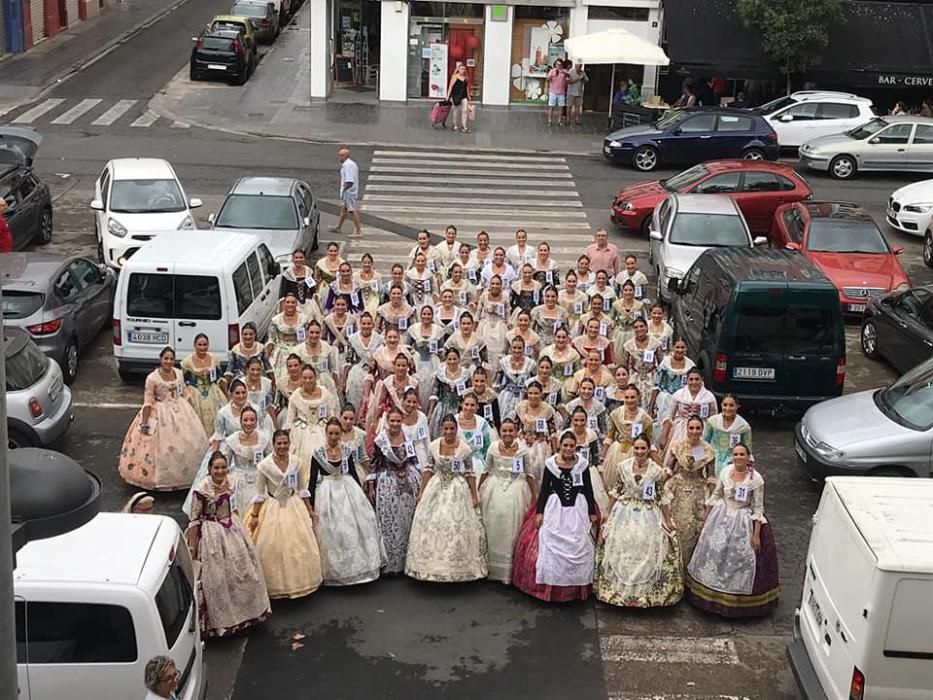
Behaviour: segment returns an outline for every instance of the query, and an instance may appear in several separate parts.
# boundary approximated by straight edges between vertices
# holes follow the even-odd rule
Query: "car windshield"
[[[298,226],[297,214],[293,200],[290,196],[246,195],[231,194],[227,197],[214,223],[215,228],[238,228],[280,230],[296,230]]]
[[[750,242],[746,229],[740,216],[730,215],[694,213],[683,213],[676,215],[669,236],[669,243],[680,245],[712,247],[741,246],[749,246]]]
[[[212,37],[208,36],[203,38],[201,48],[211,50],[232,52],[234,40],[230,38],[220,37]]]
[[[239,16],[264,18],[266,14],[266,8],[261,5],[249,4],[235,4],[232,9],[232,14]]]
[[[858,140],[863,140],[868,138],[879,131],[890,124],[883,119],[877,118],[847,131],[846,135]]]
[[[686,191],[695,184],[707,176],[709,172],[705,165],[699,164],[667,179],[660,181],[661,186],[671,192],[682,192]]]
[[[40,309],[44,302],[44,295],[36,292],[23,292],[8,290],[4,290],[2,297],[2,310],[4,319],[20,319],[28,317]]]
[[[49,360],[39,349],[32,340],[28,339],[22,348],[17,352],[10,354],[6,357],[6,381],[7,391],[21,391],[33,386],[43,377],[49,365]]]
[[[876,393],[876,402],[882,411],[893,420],[911,429],[924,431],[933,427],[933,361],[926,361],[905,374],[891,386]]]
[[[671,109],[663,116],[655,122],[653,126],[659,129],[666,129],[680,122],[688,116],[688,112],[678,109]]]
[[[873,222],[842,219],[818,218],[811,221],[807,238],[807,249],[815,252],[860,253],[888,254],[889,250],[885,240]]]
[[[765,116],[770,115],[786,107],[797,103],[797,100],[789,96],[783,96],[758,107],[754,111]]]
[[[186,205],[180,189],[177,182],[172,179],[142,179],[138,180],[115,180],[113,184],[109,210],[114,213],[156,213],[181,212],[186,210]]]

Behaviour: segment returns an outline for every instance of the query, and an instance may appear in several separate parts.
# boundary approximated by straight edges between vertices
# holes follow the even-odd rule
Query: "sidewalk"
[[[26,52],[12,55],[0,62],[0,114],[39,98],[44,91],[59,84],[71,74],[89,65],[160,18],[184,4],[188,0],[128,0],[107,9],[98,17],[77,23],[54,37],[44,40]]]
[[[607,130],[606,114],[586,113],[583,126],[547,127],[545,107],[492,107],[478,104],[476,120],[470,124],[471,133],[464,134],[441,128],[431,129],[429,117],[433,101],[413,101],[408,103],[312,102],[310,96],[309,63],[310,46],[309,9],[306,5],[298,14],[295,25],[282,32],[271,50],[264,55],[256,71],[244,86],[236,87],[214,82],[190,82],[187,65],[149,104],[149,108],[167,118],[199,126],[257,135],[299,139],[322,143],[391,146],[427,146],[438,148],[560,153],[572,155],[598,156]]]

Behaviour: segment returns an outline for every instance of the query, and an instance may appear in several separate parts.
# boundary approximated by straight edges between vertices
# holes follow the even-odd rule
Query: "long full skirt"
[[[322,566],[320,553],[313,526],[304,502],[297,495],[280,501],[270,497],[264,501],[260,514],[258,528],[254,534],[256,545],[270,598],[296,598],[308,595],[318,589],[322,582]]]
[[[404,572],[409,540],[416,504],[416,498],[421,482],[421,475],[415,467],[409,467],[404,469],[382,471],[378,473],[375,503],[377,520],[385,547],[387,562],[385,568],[385,573],[400,573]]]
[[[511,584],[514,549],[525,513],[531,505],[532,496],[527,480],[522,476],[513,477],[493,472],[484,481],[479,492],[482,517],[486,532],[487,544],[488,578],[507,584]]]
[[[500,359],[507,353],[508,345],[507,338],[508,326],[505,321],[497,316],[489,316],[480,320],[476,328],[476,335],[485,342],[488,367],[491,368],[491,374],[495,374],[499,366]],[[502,417],[506,417],[503,412]]]
[[[607,449],[604,456],[601,474],[605,487],[610,491],[616,484],[619,477],[619,465],[630,456],[631,447],[617,440],[611,443]]]
[[[502,419],[509,418],[515,419],[515,409],[522,399],[521,394],[517,394],[507,390],[503,390],[498,393],[498,400],[500,411],[500,415]]]
[[[290,453],[297,458],[304,475],[310,475],[311,460],[314,452],[317,448],[323,446],[325,440],[323,428],[319,425],[315,424],[296,423],[289,431],[290,437]]]
[[[150,432],[144,435],[140,430],[142,411],[136,416],[128,429],[123,442],[118,468],[120,476],[128,483],[146,490],[178,490],[190,487],[209,442],[204,428],[190,404],[183,400],[154,402],[149,420]]]
[[[456,415],[459,409],[459,399],[455,393],[448,393],[438,401],[431,416],[429,423],[430,436],[432,440],[441,436],[441,423],[444,417],[449,414]]]
[[[467,480],[459,477],[453,478],[439,474],[429,480],[415,511],[410,534],[405,570],[406,575],[419,580],[442,582],[458,582],[475,580],[487,577],[486,536],[479,510],[473,506]]]
[[[589,470],[595,500],[599,509],[599,513],[606,513],[609,509],[609,498],[601,472],[595,465],[590,465]]]
[[[541,440],[529,444],[530,451],[527,474],[534,478],[538,489],[542,483],[546,460],[552,455],[549,441]]]
[[[327,476],[316,488],[315,509],[319,517],[316,532],[321,551],[324,585],[350,585],[368,582],[377,579],[386,557],[374,510],[359,485],[349,476]]]
[[[192,387],[190,393],[190,402],[202,425],[207,435],[212,435],[217,414],[228,401],[219,384],[211,384],[205,394]]]
[[[762,523],[760,534],[761,546],[757,556],[751,544],[753,522],[747,508],[732,512],[720,501],[712,510],[701,533],[687,571],[686,584],[688,601],[699,608],[729,618],[764,616],[777,606],[779,597],[778,564],[775,541],[769,523]]]
[[[618,501],[603,526],[602,536],[597,547],[597,567],[594,588],[598,600],[612,605],[643,608],[674,605],[683,598],[684,586],[680,549],[677,538],[664,532],[660,509],[653,505],[649,507]]]
[[[436,369],[438,363],[434,355],[425,360],[417,358],[415,364],[416,374],[418,381],[417,390],[421,408],[426,411],[433,391]]]
[[[365,414],[360,413],[364,402],[364,387],[366,380],[372,376],[363,364],[357,363],[351,366],[347,374],[345,394],[346,401],[353,405],[361,419]]]
[[[514,552],[512,580],[515,587],[529,595],[544,601],[553,602],[565,602],[588,599],[592,592],[592,583],[564,585],[549,583],[538,577],[540,555],[543,549],[551,544],[546,540],[542,543],[541,532],[546,526],[542,524],[541,530],[535,527],[536,510],[533,504],[527,514],[521,528]],[[589,532],[589,522],[584,505],[583,511],[586,532],[579,525],[579,514],[569,522],[577,525],[575,533],[564,533],[564,537],[579,539],[578,546],[588,544],[589,552],[589,578],[591,582],[595,555]],[[575,567],[585,581],[586,563],[577,561]],[[545,555],[546,561],[552,561],[556,558],[549,552]],[[580,554],[584,553],[584,547],[580,546]],[[565,510],[576,510],[575,506]],[[552,512],[552,527],[554,525]]]
[[[270,615],[270,604],[261,566],[256,550],[238,517],[233,517],[229,528],[216,521],[204,521],[201,525],[199,551],[201,565],[200,582],[203,599],[200,618],[202,634],[208,637],[220,637],[232,634],[264,620]]]
[[[671,506],[671,515],[677,530],[677,534],[680,545],[684,570],[689,564],[698,540],[700,532],[700,526],[706,511],[706,485],[704,477],[699,479],[684,472],[677,472],[670,480],[666,488],[672,490],[674,494]]]

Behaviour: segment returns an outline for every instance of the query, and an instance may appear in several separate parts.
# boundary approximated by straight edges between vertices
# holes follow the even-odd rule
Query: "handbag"
[[[468,116],[469,120],[474,120],[476,115],[476,109],[475,104],[471,101],[468,108]]]

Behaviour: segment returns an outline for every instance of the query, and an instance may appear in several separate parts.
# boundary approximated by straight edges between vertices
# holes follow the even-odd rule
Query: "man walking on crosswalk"
[[[340,193],[342,205],[338,221],[331,231],[336,233],[340,233],[344,222],[348,216],[352,219],[355,227],[354,235],[362,237],[361,224],[358,208],[359,178],[359,170],[357,165],[350,157],[350,149],[343,148],[338,151],[338,159],[341,163],[340,174]]]

